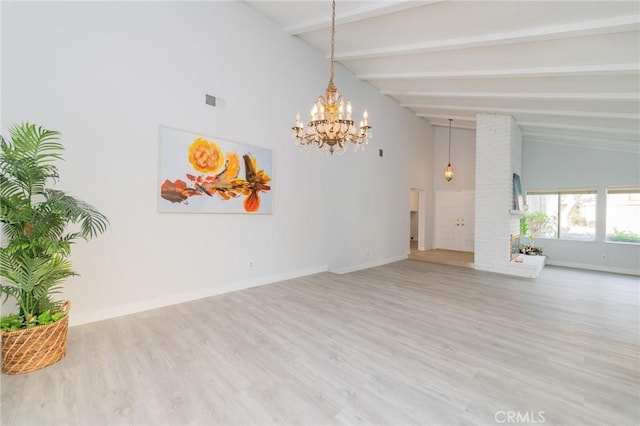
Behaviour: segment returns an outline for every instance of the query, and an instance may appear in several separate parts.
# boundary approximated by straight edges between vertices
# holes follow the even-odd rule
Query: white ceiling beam
[[[640,129],[627,129],[616,127],[604,127],[588,126],[565,124],[542,122],[537,122],[517,121],[517,123],[522,129],[523,133],[532,133],[528,128],[541,128],[559,130],[579,131],[601,133],[615,135],[626,135],[638,138],[638,142],[640,143]]]
[[[626,141],[618,139],[603,138],[593,139],[593,138],[555,134],[522,132],[523,140],[527,142],[556,144],[577,147],[588,147],[596,149],[617,151],[621,152],[640,153],[640,144],[633,142]]]
[[[615,93],[617,92],[601,93],[580,92],[562,93],[556,92],[550,93],[538,92],[540,93],[526,92],[437,92],[404,91],[382,90],[381,93],[390,96],[449,98],[476,99],[507,99],[550,100],[585,100],[608,101],[625,101],[640,102],[640,93]]]
[[[513,108],[481,107],[477,106],[464,106],[424,104],[409,104],[401,103],[401,106],[411,109],[419,109],[423,108],[428,109],[462,111],[468,111],[472,113],[488,113],[511,114],[521,114],[542,115],[572,117],[595,118],[602,118],[628,120],[640,121],[640,116],[632,113],[614,113],[604,112],[582,111],[529,109]]]
[[[516,31],[494,33],[451,39],[439,40],[377,48],[351,51],[339,53],[335,55],[336,60],[344,60],[367,59],[392,56],[473,48],[556,39],[631,31],[638,31],[640,27],[640,16],[636,15],[623,16],[535,28],[529,28]]]
[[[452,124],[451,128],[456,129],[472,130],[475,131],[476,129],[475,125],[471,126],[468,125]],[[432,126],[437,127],[444,127],[448,128],[449,126],[448,120],[445,124],[445,122],[433,122],[429,121]]]
[[[437,114],[425,113],[417,113],[416,115],[419,117],[429,118],[442,119],[446,120],[451,119],[459,121],[475,122],[477,117],[473,116],[457,116]]]
[[[623,75],[636,74],[640,72],[640,64],[636,63],[626,63],[622,64],[605,64],[570,66],[527,68],[495,69],[477,70],[461,70],[401,73],[385,73],[359,74],[356,77],[362,80],[405,80],[428,79],[451,79],[474,78],[508,78],[531,77],[562,77],[592,75]]]
[[[446,0],[427,0],[423,1],[405,0],[388,0],[384,2],[367,5],[345,11],[340,13],[336,12],[336,25],[341,25],[386,15],[405,10],[421,7],[428,4],[441,2]],[[291,35],[297,35],[317,30],[331,28],[331,16],[328,12],[327,15],[320,18],[313,19],[294,25],[284,28],[285,32]]]
[[[595,144],[602,143],[606,144],[609,143],[623,143],[629,145],[635,145],[640,146],[640,144],[633,141],[616,139],[609,139],[605,137],[601,137],[595,138],[587,136],[582,136],[574,134],[564,134],[555,132],[553,133],[538,132],[532,131],[523,131],[522,133],[523,137],[539,140],[546,140],[550,139],[555,140],[560,140],[580,142],[586,142]]]

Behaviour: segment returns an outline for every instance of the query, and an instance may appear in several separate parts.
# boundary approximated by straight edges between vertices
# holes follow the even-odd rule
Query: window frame
[[[570,241],[593,242],[597,241],[598,225],[599,221],[598,208],[598,203],[600,192],[597,188],[581,188],[577,189],[560,189],[538,190],[527,190],[526,193],[527,198],[531,195],[557,195],[557,204],[556,208],[557,220],[555,226],[556,237],[540,236],[535,236],[536,239],[541,239],[565,241]],[[562,195],[579,195],[582,194],[589,194],[595,196],[595,220],[593,238],[587,239],[562,238],[561,228],[562,222],[560,217],[562,201]],[[531,213],[527,208],[527,214]]]
[[[623,244],[640,245],[640,240],[639,242],[627,241],[621,241],[609,240],[608,226],[609,222],[609,194],[640,194],[640,186],[614,186],[610,187],[605,187],[605,214],[604,231],[604,235],[603,242],[613,244]]]

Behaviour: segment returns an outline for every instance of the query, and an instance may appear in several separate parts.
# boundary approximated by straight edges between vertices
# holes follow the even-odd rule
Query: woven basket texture
[[[66,355],[68,322],[70,303],[66,301],[62,309],[68,313],[64,318],[51,324],[13,331],[2,331],[2,372],[11,375],[28,373],[51,365],[59,361]]]

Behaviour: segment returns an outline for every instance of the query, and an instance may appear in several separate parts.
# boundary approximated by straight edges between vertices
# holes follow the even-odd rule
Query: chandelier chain
[[[331,38],[331,44],[330,75],[330,80],[329,85],[332,89],[334,86],[334,74],[335,66],[334,68],[335,48],[335,0],[332,0],[332,15]]]

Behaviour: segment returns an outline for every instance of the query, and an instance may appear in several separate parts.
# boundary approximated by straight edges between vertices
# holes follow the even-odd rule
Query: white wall
[[[2,36],[3,32],[2,27],[2,20],[3,2],[0,2],[0,83],[2,80],[2,43]],[[0,84],[0,129],[4,128],[3,127],[2,118],[2,104],[1,99],[3,99],[2,86],[2,84]],[[2,230],[2,227],[0,223],[0,230]]]
[[[329,270],[341,273],[405,258],[409,247],[410,224],[409,220],[410,188],[414,186],[409,166],[412,155],[421,155],[425,150],[425,139],[430,127],[427,123],[404,110],[393,108],[394,103],[391,99],[377,95],[363,101],[370,105],[380,104],[380,110],[385,110],[384,118],[376,113],[384,121],[375,132],[375,144],[362,155],[337,157],[332,163],[331,175],[327,175],[333,210],[329,220],[333,235],[330,244]],[[383,157],[379,157],[379,149],[383,149]],[[426,185],[423,181],[421,187]]]
[[[632,244],[605,242],[606,188],[618,186],[640,186],[640,156],[636,153],[611,151],[585,148],[577,149],[571,146],[549,143],[531,143],[525,142],[523,147],[522,168],[522,191],[553,189],[594,189],[598,190],[597,205],[597,218],[596,241],[572,241],[536,238],[536,246],[541,246],[549,264],[568,266],[625,273],[640,274],[640,245]]]
[[[407,169],[416,155],[423,155],[432,132],[430,126],[339,67],[336,76],[339,90],[351,98],[357,116],[367,107],[375,136],[366,152],[330,158],[297,151],[288,135],[297,110],[304,114],[315,98],[324,92],[330,70],[326,57],[287,34],[243,2],[119,2],[45,3],[4,3],[2,14],[2,132],[12,123],[27,120],[61,132],[67,150],[58,187],[91,202],[109,217],[112,225],[103,237],[76,246],[71,260],[82,277],[69,280],[65,295],[74,302],[73,325],[329,269],[342,271],[402,258],[406,253],[409,231],[408,199],[410,187],[426,187],[430,182]],[[158,214],[157,206],[158,125],[165,125],[274,150],[273,194],[274,215]],[[224,108],[213,108],[204,104],[205,93],[224,99]],[[384,148],[384,157],[378,157],[378,148]]]

